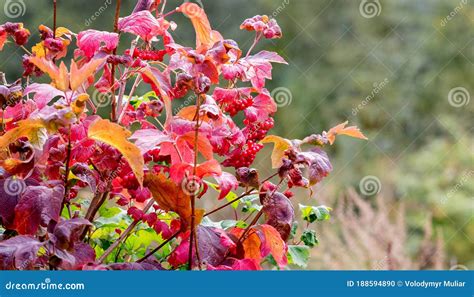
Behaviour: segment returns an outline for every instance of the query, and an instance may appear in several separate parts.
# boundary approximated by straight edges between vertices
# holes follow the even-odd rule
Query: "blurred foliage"
[[[384,197],[394,197],[385,203],[403,200],[407,206],[406,214],[413,241],[420,241],[424,221],[430,215],[443,232],[448,258],[473,268],[474,226],[472,222],[474,189],[472,180],[474,167],[473,148],[473,101],[458,108],[450,105],[448,99],[449,91],[457,86],[467,88],[471,98],[474,94],[474,63],[473,36],[474,6],[469,1],[453,0],[390,0],[382,1],[380,14],[372,18],[364,18],[359,11],[360,1],[326,0],[317,1],[309,0],[201,0],[213,26],[226,37],[236,39],[245,51],[253,41],[253,35],[239,30],[240,21],[256,14],[266,14],[276,18],[283,30],[284,38],[274,41],[267,41],[258,47],[277,51],[289,62],[289,66],[277,65],[273,80],[268,86],[270,90],[282,87],[289,89],[292,96],[291,104],[281,107],[276,118],[277,124],[275,130],[284,137],[299,138],[311,133],[319,132],[347,119],[361,128],[370,140],[366,143],[355,140],[340,140],[332,153],[335,170],[328,182],[316,189],[316,196],[326,203],[349,187],[358,188],[360,180],[367,175],[377,176],[381,181]],[[75,32],[91,28],[103,30],[112,29],[114,0],[58,1],[58,25],[66,25]],[[19,19],[9,19],[0,12],[0,23],[8,21],[22,21],[33,33],[39,24],[52,25],[52,0],[26,0],[26,13]],[[0,71],[8,72],[9,81],[20,75],[21,50],[7,44],[0,60]],[[174,37],[180,43],[193,45],[194,39],[191,25],[177,27]],[[129,14],[136,1],[123,1],[122,15]],[[268,150],[260,153],[262,167],[268,167]],[[169,0],[166,12],[183,1]],[[0,0],[1,8],[7,2]]]

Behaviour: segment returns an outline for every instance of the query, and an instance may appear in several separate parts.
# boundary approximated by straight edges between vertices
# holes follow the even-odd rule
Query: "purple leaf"
[[[49,188],[44,186],[30,186],[26,188],[15,208],[15,216],[14,225],[16,230],[21,234],[25,234],[34,235],[40,226],[47,227],[51,220],[58,222],[59,219],[62,202],[64,194],[64,187],[60,185],[53,188]]]
[[[43,244],[30,236],[17,236],[11,239],[1,242],[0,243],[0,270],[13,270],[17,269],[20,270],[31,269],[37,257],[38,250]]]

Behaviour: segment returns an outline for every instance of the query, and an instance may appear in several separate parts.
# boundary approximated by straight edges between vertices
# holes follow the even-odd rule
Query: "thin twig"
[[[192,250],[193,252],[193,244],[195,239],[197,241],[197,237],[195,238],[195,198],[195,193],[192,193],[191,198],[190,196],[191,202],[191,227],[190,240],[188,258],[188,270],[192,270],[193,255]],[[196,122],[195,126],[194,153],[193,177],[196,176],[197,167],[198,147],[197,143],[199,135],[199,117],[201,98],[199,95],[196,100],[197,100],[196,105],[196,112],[195,116]],[[200,265],[202,264],[198,263],[200,267]],[[197,242],[196,246],[198,246]],[[197,252],[197,247],[196,250]]]
[[[151,256],[162,248],[177,236],[178,236],[181,231],[177,231],[177,232],[173,234],[170,238],[167,239],[157,247],[151,251],[143,257],[141,259],[137,260],[137,263],[141,263],[142,262]]]
[[[111,120],[114,122],[118,121],[117,120],[117,100],[115,97],[115,71],[116,67],[115,63],[112,63],[111,72],[111,85],[112,95],[111,116]],[[115,15],[114,22],[114,32],[118,34],[118,21],[120,13],[121,1],[122,0],[117,0],[116,5]],[[113,55],[116,55],[117,51],[116,47],[113,51]]]
[[[99,264],[103,262],[107,257],[109,255],[110,255],[117,246],[128,237],[131,232],[137,226],[140,221],[141,220],[134,220],[120,236],[116,241],[112,243],[106,251],[101,256],[98,261]],[[152,198],[148,204],[147,204],[143,210],[144,214],[145,213],[152,207],[155,202]]]

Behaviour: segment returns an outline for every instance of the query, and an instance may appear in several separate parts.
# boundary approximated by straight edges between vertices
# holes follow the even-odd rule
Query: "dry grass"
[[[311,269],[350,270],[396,270],[443,269],[449,268],[446,264],[443,238],[435,234],[441,234],[441,232],[433,232],[431,216],[427,217],[423,233],[424,239],[417,247],[409,246],[408,239],[410,235],[405,220],[405,211],[403,203],[399,203],[394,207],[390,209],[386,205],[395,205],[383,200],[381,195],[377,196],[373,204],[362,198],[353,190],[349,190],[346,194],[339,198],[330,223],[321,224],[319,235],[321,244],[313,250]]]

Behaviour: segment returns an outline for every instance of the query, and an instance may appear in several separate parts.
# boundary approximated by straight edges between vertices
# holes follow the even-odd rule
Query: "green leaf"
[[[329,220],[330,218],[330,211],[332,211],[332,209],[323,205],[319,206],[308,206],[300,204],[299,203],[299,207],[301,211],[302,215],[302,219],[310,223],[314,222],[315,221],[322,221]]]
[[[306,246],[290,245],[288,247],[288,260],[289,264],[293,264],[302,268],[306,268],[308,263],[309,257],[309,251],[310,251],[309,247]]]
[[[309,247],[313,247],[319,243],[316,233],[314,230],[307,229],[305,230],[304,230],[301,236],[301,240],[303,241],[305,245]]]
[[[255,194],[253,194],[242,198],[241,201],[243,203],[242,210],[243,212],[247,212],[260,211],[262,207],[262,206],[255,202],[260,202],[259,195]]]

